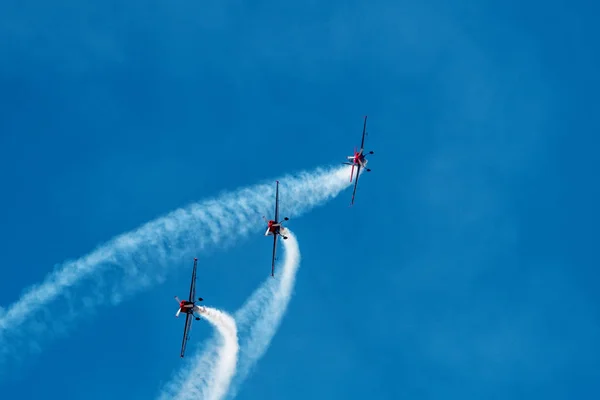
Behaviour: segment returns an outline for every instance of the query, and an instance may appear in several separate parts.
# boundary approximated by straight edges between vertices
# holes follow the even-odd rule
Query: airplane
[[[278,189],[279,185],[279,181],[276,181],[276,188],[275,215],[274,220],[267,220],[263,215],[263,219],[267,222],[268,226],[264,236],[274,235],[272,259],[272,272],[271,276],[274,277],[274,268],[276,257],[276,253],[277,237],[281,236],[285,241],[288,237],[282,234],[282,228],[285,229],[281,224],[281,221],[279,221],[279,191]],[[290,219],[286,216],[283,221],[287,221]]]
[[[181,300],[175,295],[175,299],[179,304],[179,308],[175,315],[177,318],[182,312],[186,314],[186,319],[181,350],[180,357],[183,358],[190,332],[192,319],[189,317],[194,317],[197,321],[201,319],[195,315],[195,312],[201,313],[204,312],[204,307],[196,305],[194,300],[195,296],[197,262],[198,258],[194,258],[191,286],[190,287],[189,300]],[[198,298],[198,301],[203,301],[203,298]]]
[[[353,156],[347,156],[348,162],[343,163],[343,164],[352,166],[350,182],[352,182],[353,175],[355,165],[357,170],[354,188],[353,192],[352,197],[351,205],[353,205],[360,173],[360,168],[365,168],[368,173],[372,170],[366,167],[368,161],[364,153],[364,149],[365,135],[369,133],[366,132],[367,116],[364,116],[364,123],[362,137],[361,147],[359,151],[356,151],[356,146],[355,148]],[[372,150],[367,154],[375,154]]]

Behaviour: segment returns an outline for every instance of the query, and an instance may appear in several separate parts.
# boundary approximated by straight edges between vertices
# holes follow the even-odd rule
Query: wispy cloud
[[[41,283],[30,288],[13,304],[7,307],[0,319],[0,342],[3,348],[15,349],[23,332],[28,336],[28,346],[35,342],[35,323],[46,336],[49,327],[54,325],[54,330],[65,330],[64,326],[57,325],[62,320],[76,318],[78,311],[71,301],[71,291],[79,285],[86,284],[87,294],[77,299],[84,304],[86,313],[90,313],[99,304],[117,304],[133,292],[145,289],[163,280],[167,266],[195,252],[231,245],[224,239],[234,232],[240,239],[262,226],[261,216],[273,212],[275,183],[269,182],[245,188],[179,209],[150,222],[131,232],[121,234],[80,259],[63,263]],[[290,217],[298,216],[338,195],[341,191],[349,186],[348,167],[334,167],[280,177],[281,205]],[[60,316],[50,316],[48,311],[50,303],[63,302]],[[34,322],[26,317],[33,314],[38,316]]]

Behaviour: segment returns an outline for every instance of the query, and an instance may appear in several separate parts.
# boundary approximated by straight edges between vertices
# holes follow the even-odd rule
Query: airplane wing
[[[192,319],[190,318],[192,314],[186,314],[186,320],[185,325],[182,342],[182,346],[181,350],[180,357],[183,358],[190,332]]]
[[[279,198],[278,191],[279,181],[276,181],[276,196],[275,215],[275,222],[277,223],[281,222],[279,220],[279,216],[278,211],[279,213],[278,206],[278,202]]]
[[[272,277],[274,277],[274,268],[276,256],[276,249],[277,239],[278,235],[274,235],[273,253],[272,258]]]
[[[353,205],[356,192],[357,188],[358,180],[359,180],[360,172],[361,165],[359,163],[357,166],[357,171],[356,175],[354,188],[352,196],[351,205]]]
[[[366,131],[367,117],[368,116],[365,116],[364,121],[363,131],[362,135],[361,148],[362,151],[364,148],[364,144]]]
[[[196,283],[196,276],[197,264],[197,260],[195,257],[194,262],[190,289],[189,300],[190,302],[194,302],[195,297]]]

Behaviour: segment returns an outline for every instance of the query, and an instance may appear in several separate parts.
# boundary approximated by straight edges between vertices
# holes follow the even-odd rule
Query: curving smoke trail
[[[287,240],[283,240],[285,251],[285,257],[281,271],[276,273],[275,279],[269,277],[249,298],[246,302],[235,314],[238,331],[247,330],[246,338],[241,343],[239,356],[238,373],[235,377],[228,397],[233,398],[237,394],[237,390],[246,378],[255,364],[266,352],[280,324],[289,303],[294,285],[296,273],[300,263],[300,253],[297,239],[290,230],[286,229]],[[168,389],[163,391],[157,400],[165,400],[175,398],[184,400],[200,398],[204,399],[208,397],[198,397],[197,394],[203,394],[198,388],[204,389],[205,385],[196,374],[185,374],[177,373],[176,377],[183,375],[187,377],[186,381],[177,380],[168,384]],[[195,368],[200,371],[208,360],[213,360],[215,349],[218,345],[217,340],[213,338],[207,344],[203,353],[195,357]],[[187,395],[185,390],[193,390],[195,395]],[[176,387],[181,387],[176,396],[174,395]]]
[[[214,326],[218,333],[218,338],[214,339],[204,353],[193,358],[191,362],[185,368],[186,374],[177,373],[178,378],[183,376],[187,379],[176,379],[168,384],[159,397],[160,400],[194,400],[198,399],[211,400],[220,400],[226,395],[231,381],[235,373],[239,347],[235,320],[228,314],[222,311],[204,306],[201,312],[210,323]]]
[[[148,223],[133,231],[119,235],[88,254],[74,261],[68,261],[58,267],[41,283],[30,288],[13,304],[6,308],[0,316],[0,348],[4,349],[0,354],[0,363],[8,353],[8,349],[14,350],[20,345],[37,346],[34,336],[47,338],[49,333],[60,333],[65,331],[65,322],[78,316],[79,309],[89,314],[100,304],[118,304],[126,296],[162,281],[169,265],[177,265],[186,257],[190,257],[198,251],[232,244],[222,240],[235,232],[238,239],[263,226],[262,215],[273,214],[275,183],[269,182],[245,188],[179,209]],[[343,166],[298,173],[280,178],[280,206],[287,216],[293,217],[298,216],[333,198],[350,185],[349,178],[349,167]],[[86,283],[86,295],[76,297],[80,305],[76,307],[71,299],[73,288]],[[51,315],[47,306],[51,304],[62,312],[60,316]],[[34,322],[27,316],[36,315]],[[23,341],[23,332],[28,337]]]
[[[248,331],[246,339],[241,340],[240,358],[238,366],[238,373],[233,382],[230,397],[234,398],[239,387],[247,377],[254,365],[266,352],[284,316],[291,298],[297,271],[300,264],[300,252],[298,243],[296,238],[290,230],[286,229],[287,240],[283,240],[285,251],[285,259],[281,271],[275,275],[275,280],[269,277],[250,297],[242,307],[234,314],[240,331]]]

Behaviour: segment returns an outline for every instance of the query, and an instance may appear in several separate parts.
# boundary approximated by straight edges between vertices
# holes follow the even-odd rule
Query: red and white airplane
[[[279,209],[278,205],[279,197],[279,181],[276,181],[276,185],[275,214],[274,220],[268,220],[263,216],[268,225],[264,236],[268,236],[272,235],[274,237],[272,259],[272,277],[274,277],[274,268],[276,257],[276,253],[277,237],[281,235],[284,240],[288,238],[283,233],[286,229],[281,225],[281,221],[279,221]],[[286,216],[283,220],[287,221],[290,219]]]
[[[195,304],[195,292],[196,280],[197,258],[194,258],[191,286],[190,287],[189,300],[180,300],[176,295],[175,298],[179,304],[179,308],[175,316],[178,317],[182,312],[186,314],[186,318],[181,350],[180,357],[183,358],[190,332],[192,319],[189,317],[195,317],[196,321],[201,319],[195,315],[196,312],[201,313],[205,312],[204,307]],[[198,298],[198,301],[203,301],[203,298]]]
[[[350,181],[351,183],[353,176],[355,165],[357,170],[354,188],[353,192],[352,197],[351,205],[353,205],[360,173],[360,168],[365,168],[368,173],[372,170],[366,167],[368,161],[364,153],[364,149],[365,135],[369,135],[366,132],[367,116],[365,116],[363,129],[361,146],[359,151],[357,151],[355,146],[354,155],[352,156],[348,156],[347,158],[349,162],[345,162],[344,164],[352,166]],[[372,150],[367,154],[375,154]]]

